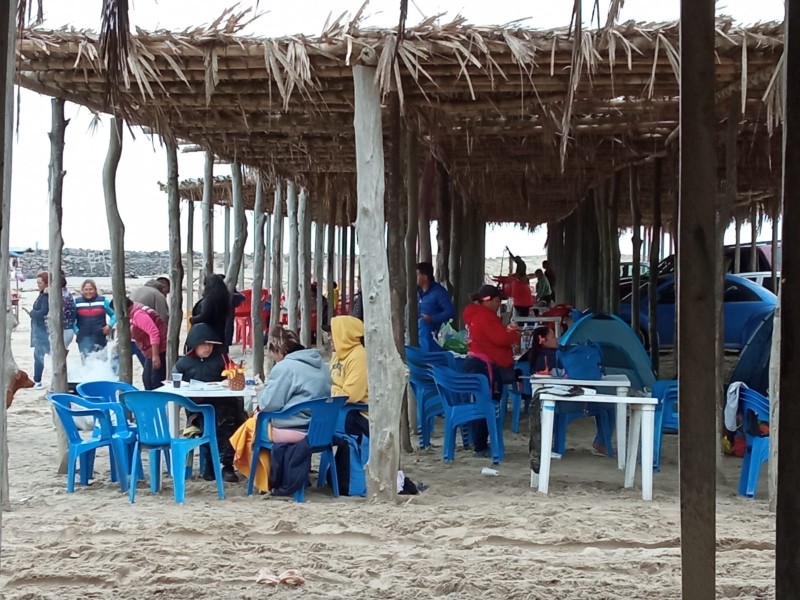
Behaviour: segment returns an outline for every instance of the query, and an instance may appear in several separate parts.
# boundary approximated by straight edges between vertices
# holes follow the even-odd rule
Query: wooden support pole
[[[618,219],[620,202],[620,197],[622,193],[622,172],[617,170],[612,180],[611,196],[610,200],[608,242],[610,266],[609,267],[609,312],[615,314],[619,312],[619,308],[620,296],[619,292],[620,278],[620,256]]]
[[[51,102],[52,128],[50,133],[51,151],[49,170],[49,281],[48,289],[49,301],[48,326],[49,330],[52,373],[51,390],[57,393],[66,393],[68,389],[67,364],[66,363],[67,353],[63,337],[64,326],[63,319],[63,295],[61,278],[63,245],[62,228],[62,198],[64,176],[63,161],[65,138],[65,130],[68,123],[64,117],[64,99],[52,98]],[[57,434],[58,458],[58,474],[67,473],[68,461],[69,441],[60,420],[53,409],[52,417]]]
[[[419,152],[419,144],[415,133],[410,129],[406,129],[407,225],[405,241],[406,265],[407,327],[409,344],[415,347],[419,345],[417,284],[416,280],[417,244],[419,225],[419,179],[418,174]],[[410,411],[410,415],[416,415],[416,411]]]
[[[438,162],[436,176],[437,235],[436,280],[447,289],[452,296],[452,287],[449,276],[449,266],[451,223],[451,207],[452,201],[450,193],[450,184],[449,175],[443,163]]]
[[[205,154],[202,211],[203,243],[203,276],[213,275],[215,266],[214,255],[214,236],[213,226],[214,216],[213,193],[214,180],[213,177],[213,170],[214,154],[207,150]]]
[[[349,228],[346,225],[341,228],[340,235],[340,242],[341,250],[340,255],[341,269],[340,267],[341,276],[338,287],[340,296],[340,303],[339,314],[343,315],[347,313],[346,305],[347,293],[346,285],[347,277],[347,260],[348,254],[347,249]],[[347,210],[344,206],[343,209]]]
[[[751,222],[750,261],[749,266],[749,271],[754,272],[758,270],[757,252],[758,218],[757,208],[755,204],[751,204],[751,214],[750,212]]]
[[[299,291],[298,268],[299,264],[298,235],[298,202],[296,185],[294,181],[287,181],[287,211],[289,231],[288,287],[286,297],[288,316],[288,328],[297,332],[299,325],[298,316],[298,295]]]
[[[740,217],[737,215],[735,219],[735,245],[734,264],[733,273],[741,273],[741,229],[742,223]]]
[[[116,188],[116,174],[121,155],[123,134],[122,121],[115,117],[111,119],[109,150],[103,168],[103,184],[107,219],[111,246],[112,278],[112,287],[116,317],[117,347],[119,354],[119,380],[132,384],[132,360],[130,325],[125,278],[125,256],[124,243],[125,227],[118,210]]]
[[[662,170],[663,158],[657,157],[654,162],[653,197],[653,224],[651,228],[650,235],[649,262],[650,266],[648,284],[648,338],[652,367],[655,373],[659,373],[659,349],[657,307],[658,266],[660,251],[661,205]]]
[[[225,205],[223,210],[224,222],[224,240],[223,263],[225,272],[227,273],[230,264],[231,254],[231,239],[230,235],[231,221],[231,205]]]
[[[419,184],[418,205],[418,228],[419,246],[418,261],[432,263],[432,245],[430,231],[430,221],[431,213],[435,200],[436,174],[436,160],[431,154],[427,154],[422,177]]]
[[[714,114],[715,50],[715,0],[681,0],[680,39],[680,201],[677,282],[678,342],[682,350],[678,355],[679,394],[681,399],[679,457],[681,518],[682,592],[684,598],[715,598],[716,407],[715,403],[717,350],[714,327],[708,325],[717,321],[717,286],[708,286],[708,274],[713,273],[717,231],[715,204],[708,200],[715,197],[717,176],[716,163],[716,121],[709,116]]]
[[[395,346],[392,334],[385,325],[391,318],[390,287],[385,275],[388,270],[384,232],[384,164],[380,101],[380,93],[375,81],[375,67],[353,66],[355,97],[354,118],[358,200],[358,236],[364,246],[372,250],[363,254],[362,290],[364,295],[365,327],[365,342],[371,353],[382,360],[368,360],[368,382],[370,393],[370,459],[367,470],[368,490],[370,496],[379,500],[394,500],[397,494],[396,483],[400,454],[400,435],[399,426],[403,393],[406,383],[405,368]]]
[[[186,265],[187,270],[186,283],[187,305],[187,315],[190,315],[194,305],[194,280],[195,276],[194,257],[194,219],[195,203],[189,200],[187,208],[187,232]],[[172,282],[173,287],[176,282]]]
[[[264,344],[263,336],[264,324],[262,318],[262,311],[263,303],[261,299],[264,282],[265,240],[265,223],[267,219],[264,183],[261,174],[257,174],[254,204],[254,259],[252,289],[251,316],[253,343],[253,374],[264,379]]]
[[[174,140],[166,139],[167,165],[168,222],[169,240],[170,281],[169,308],[170,319],[168,324],[167,357],[167,373],[171,373],[180,353],[180,333],[182,324],[183,306],[183,266],[181,254],[180,209],[177,145]]]
[[[271,308],[268,332],[280,325],[282,286],[283,250],[283,211],[284,207],[283,192],[283,180],[278,176],[275,181],[273,212],[273,224],[271,246],[272,246],[271,287],[270,296]],[[274,358],[271,353],[267,355],[266,366],[267,375],[275,363]]]
[[[390,124],[389,163],[387,205],[387,245],[389,272],[389,281],[391,293],[391,319],[396,349],[403,357],[405,340],[405,318],[406,299],[404,243],[405,232],[403,225],[403,215],[407,202],[403,189],[403,163],[401,150],[402,142],[400,104],[397,92],[391,94],[389,100],[390,106],[389,116]],[[353,296],[351,292],[351,304]]]
[[[779,399],[780,411],[778,446],[778,478],[776,528],[776,600],[796,599],[800,586],[800,555],[797,551],[800,532],[800,509],[797,491],[800,487],[800,448],[796,442],[796,433],[800,424],[800,403],[796,402],[800,387],[800,370],[797,365],[800,352],[800,314],[798,307],[800,288],[797,284],[800,279],[800,245],[791,242],[783,245],[782,268],[781,276],[780,391]],[[785,59],[783,76],[785,83],[783,122],[783,229],[788,232],[800,232],[800,80],[797,75],[800,64],[800,0],[786,0],[784,55]]]
[[[349,268],[347,284],[347,299],[349,306],[348,315],[352,310],[352,304],[355,293],[355,289],[356,267],[357,263],[356,256],[357,232],[355,225],[351,225],[349,239],[350,237],[349,252]]]
[[[2,101],[2,135],[4,151],[0,159],[2,163],[0,170],[2,197],[0,208],[0,281],[5,283],[0,288],[0,336],[3,345],[0,354],[4,368],[0,368],[0,390],[6,391],[14,374],[10,369],[15,365],[11,348],[11,333],[14,317],[9,317],[12,313],[5,308],[10,306],[9,289],[9,243],[14,111],[14,101],[13,97],[16,53],[15,48],[17,1],[3,0],[0,6],[0,41],[3,51],[3,58],[0,62],[0,80],[3,86]],[[0,512],[10,509],[8,474],[8,458],[7,413],[5,402],[0,402]]]
[[[313,255],[314,267],[314,278],[317,290],[316,295],[316,330],[315,335],[317,348],[321,350],[324,346],[323,331],[323,327],[326,323],[324,319],[323,299],[324,255],[325,230],[326,226],[320,219],[314,222],[314,251]],[[328,313],[332,312],[332,308],[329,303]]]
[[[310,231],[310,211],[307,187],[300,187],[297,218],[298,222],[298,242],[299,252],[297,256],[300,306],[300,340],[304,347],[310,347],[312,342],[311,317],[311,309],[312,305],[311,290],[310,254],[311,250]]]
[[[235,161],[231,166],[232,194],[234,229],[234,241],[229,264],[227,265],[226,284],[231,292],[236,288],[239,281],[240,273],[244,268],[244,250],[248,235],[248,225],[245,212],[242,167],[241,163]]]
[[[599,267],[597,271],[598,279],[598,298],[595,306],[599,312],[610,312],[608,295],[609,285],[609,272],[610,258],[608,254],[609,245],[608,240],[609,229],[608,220],[608,187],[609,183],[606,179],[594,190],[595,230],[599,243]]]
[[[264,265],[262,284],[266,290],[270,285],[271,279],[271,258],[272,254],[271,250],[272,228],[272,214],[267,212],[265,219],[264,246],[265,246]],[[263,178],[261,184],[264,188],[263,193],[267,194],[266,187],[266,182]],[[265,197],[264,206],[267,211],[267,201]],[[268,323],[263,323],[263,325],[266,329]]]
[[[461,258],[463,246],[463,229],[464,225],[463,210],[463,203],[460,194],[454,193],[451,205],[450,226],[450,231],[449,235],[450,241],[448,261],[448,268],[449,278],[451,285],[451,296],[453,297],[456,313],[453,320],[456,328],[458,328],[459,320],[464,304],[464,297],[459,295],[458,292],[460,286],[461,270]]]
[[[335,259],[336,237],[336,224],[337,202],[329,193],[327,198],[329,211],[327,228],[327,254],[326,258],[327,266],[326,270],[327,288],[327,296],[329,304],[328,322],[327,324],[330,328],[330,321],[338,309],[334,302],[334,284],[336,280],[336,263]]]
[[[780,225],[779,223],[779,215],[773,215],[771,222],[771,231],[772,235],[771,240],[771,283],[773,292],[777,294],[778,290],[778,267],[777,258],[779,251]]]
[[[641,285],[641,249],[642,245],[641,232],[641,222],[642,218],[639,179],[639,166],[629,168],[629,192],[633,227],[632,246],[632,281],[631,312],[631,328],[638,334],[640,330],[640,306],[641,296],[639,292]]]

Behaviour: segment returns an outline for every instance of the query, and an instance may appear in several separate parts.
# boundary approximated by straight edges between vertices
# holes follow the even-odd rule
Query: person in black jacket
[[[232,314],[231,296],[221,275],[212,274],[205,277],[203,296],[193,308],[190,322],[193,326],[204,322],[214,331],[218,340],[223,344],[222,353],[226,354],[228,349],[226,343],[228,321]]]
[[[223,353],[221,337],[206,323],[197,323],[188,333],[186,343],[186,355],[180,358],[174,367],[174,371],[182,374],[182,381],[195,380],[205,382],[214,382],[223,380],[222,372],[226,366],[227,356]],[[221,459],[223,480],[227,482],[238,482],[238,477],[233,469],[234,450],[229,440],[233,434],[246,419],[242,398],[192,398],[194,402],[200,404],[211,404],[215,407],[217,441]],[[205,469],[203,476],[206,480],[214,480],[214,473],[207,445],[200,448],[206,454]],[[198,413],[187,413],[187,425],[194,425],[203,430],[202,415]]]
[[[44,356],[50,353],[50,344],[46,321],[49,313],[48,272],[39,272],[36,281],[39,292],[38,296],[30,310],[23,308],[31,318],[31,329],[30,344],[34,351],[34,389],[43,389],[42,379],[44,368]]]

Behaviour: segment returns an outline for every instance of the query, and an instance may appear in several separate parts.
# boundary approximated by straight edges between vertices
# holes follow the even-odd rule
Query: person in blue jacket
[[[421,349],[425,351],[436,351],[442,349],[434,339],[440,328],[455,316],[455,307],[446,289],[435,281],[432,263],[424,262],[419,262],[416,268],[417,275],[418,315],[419,344]]]
[[[75,299],[76,318],[75,329],[78,346],[82,357],[86,357],[90,353],[106,348],[108,336],[116,323],[116,316],[110,305],[110,301],[102,295],[98,295],[96,283],[91,279],[86,279],[81,286],[81,296]]]

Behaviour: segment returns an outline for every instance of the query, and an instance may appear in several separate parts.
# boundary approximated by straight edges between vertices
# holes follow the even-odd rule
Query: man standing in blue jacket
[[[419,262],[416,267],[417,277],[418,311],[419,319],[418,323],[420,348],[425,351],[436,351],[442,349],[434,339],[442,325],[455,317],[455,309],[452,301],[444,287],[435,281],[432,263],[424,262]]]

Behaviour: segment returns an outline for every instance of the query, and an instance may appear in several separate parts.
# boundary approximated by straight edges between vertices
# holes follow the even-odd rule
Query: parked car
[[[726,349],[739,350],[744,346],[764,313],[774,309],[777,303],[777,297],[767,289],[747,279],[729,274],[725,278],[723,301],[724,321],[724,345]],[[671,348],[674,344],[676,309],[676,292],[675,279],[673,275],[659,277],[659,284],[656,291],[657,303],[657,330],[660,348]],[[646,344],[650,342],[647,337],[649,318],[647,284],[640,287],[640,318],[641,334]],[[621,300],[619,315],[626,323],[631,323],[631,293]]]
[[[772,282],[772,271],[761,271],[757,272],[738,273],[737,275],[760,285],[777,295],[780,288],[780,271],[777,271],[777,284],[776,289],[773,289]]]
[[[634,265],[633,262],[620,262],[620,280],[632,278],[633,274],[633,269]],[[640,269],[640,277],[643,279],[647,277],[649,273],[649,262],[645,261],[641,261],[639,271]]]
[[[771,243],[766,243],[762,242],[757,244],[756,249],[756,267],[755,271],[759,272],[772,270],[772,250]],[[675,262],[677,257],[673,254],[661,260],[658,265],[658,271],[659,275],[665,275],[674,273],[675,269]],[[735,245],[726,245],[724,248],[725,272],[733,272],[735,264]],[[751,260],[751,248],[750,244],[740,245],[740,268],[746,270],[750,270]],[[781,247],[779,244],[777,260],[778,267],[780,270],[781,258]]]

